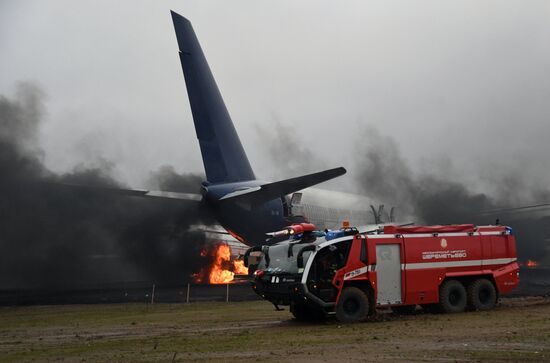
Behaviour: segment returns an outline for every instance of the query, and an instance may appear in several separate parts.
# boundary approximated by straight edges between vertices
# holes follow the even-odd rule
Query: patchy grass
[[[95,361],[140,362],[163,361],[295,361],[312,360],[335,361],[347,360],[396,361],[430,361],[455,360],[463,362],[476,361],[550,361],[550,299],[510,299],[493,311],[446,315],[419,314],[414,316],[400,317],[382,313],[373,321],[361,324],[343,325],[333,320],[317,324],[295,323],[288,311],[278,312],[265,302],[173,304],[144,305],[140,304],[47,306],[0,308],[0,362],[43,361]]]

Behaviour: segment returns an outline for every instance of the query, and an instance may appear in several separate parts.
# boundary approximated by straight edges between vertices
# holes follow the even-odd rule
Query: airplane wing
[[[234,192],[228,194],[219,199],[222,201],[232,200],[243,204],[247,204],[251,206],[257,205],[267,201],[275,199],[309,187],[334,178],[342,175],[346,173],[346,168],[340,167],[315,173],[275,182],[264,184],[260,186]]]
[[[129,190],[119,189],[118,192],[119,194],[123,194],[131,196],[135,196],[152,198],[173,199],[199,202],[203,199],[201,194],[189,193],[172,192],[162,191],[140,190]]]
[[[157,191],[138,189],[129,189],[114,187],[109,187],[88,185],[63,183],[46,182],[48,183],[42,183],[50,187],[65,188],[83,192],[99,192],[109,194],[127,196],[135,197],[154,198],[178,200],[199,203],[202,199],[202,195],[197,193],[183,193],[177,192]]]
[[[476,214],[483,215],[492,215],[504,213],[509,213],[529,211],[541,211],[550,208],[550,203],[540,203],[538,204],[528,205],[524,206],[510,207],[506,207],[495,209],[490,210],[482,211]]]

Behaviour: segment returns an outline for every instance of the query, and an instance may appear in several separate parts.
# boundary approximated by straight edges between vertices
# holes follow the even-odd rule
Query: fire
[[[529,268],[534,268],[538,267],[539,263],[537,261],[533,260],[527,260],[526,265]]]
[[[214,257],[215,259],[211,267],[209,275],[209,282],[212,284],[222,284],[231,282],[234,278],[234,272],[230,271],[231,270],[225,268],[228,262],[230,262],[231,254],[229,246],[225,244],[221,244],[216,247]]]
[[[211,284],[225,284],[230,283],[234,280],[235,274],[248,274],[248,270],[244,265],[244,261],[240,260],[231,261],[231,249],[226,243],[221,243],[211,247],[210,251],[205,249],[200,252],[201,256],[205,257],[209,255],[212,257],[212,263],[208,266],[204,267],[201,272],[192,275],[195,283],[202,283],[206,280]]]
[[[247,269],[244,265],[244,261],[242,260],[235,260],[234,262],[234,266],[235,270],[234,270],[236,274],[247,275],[248,273],[248,267]]]

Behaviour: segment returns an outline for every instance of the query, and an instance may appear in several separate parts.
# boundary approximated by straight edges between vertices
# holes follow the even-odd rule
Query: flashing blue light
[[[513,230],[512,228],[507,226],[506,228],[506,232],[511,235],[512,235],[513,231]]]
[[[337,238],[342,237],[345,235],[343,230],[338,230],[334,231],[332,230],[328,230],[325,237],[327,241]]]

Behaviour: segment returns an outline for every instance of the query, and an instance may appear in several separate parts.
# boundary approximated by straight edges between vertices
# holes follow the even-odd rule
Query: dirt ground
[[[396,316],[384,311],[371,321],[359,324],[343,325],[334,320],[316,324],[308,324],[295,322],[288,311],[275,311],[269,303],[262,301],[231,303],[158,304],[75,305],[16,307],[0,307],[0,362],[52,361],[71,362],[139,362],[162,361],[175,362],[202,361],[233,362],[266,361],[277,362],[326,361],[421,362],[433,361],[470,362],[485,361],[550,362],[550,297],[503,298],[499,307],[489,312],[471,312],[451,315],[420,313],[413,316]]]

